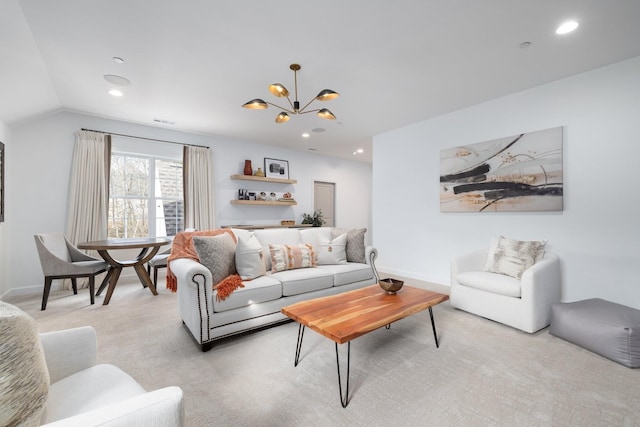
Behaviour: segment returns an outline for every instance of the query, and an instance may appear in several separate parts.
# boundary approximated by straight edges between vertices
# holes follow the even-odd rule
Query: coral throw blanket
[[[178,233],[174,238],[170,255],[167,262],[167,272],[166,287],[173,292],[177,292],[177,279],[170,269],[170,261],[179,258],[187,258],[199,262],[199,259],[193,243],[193,236],[215,236],[224,233],[230,234],[235,242],[237,242],[236,237],[230,229],[217,229],[211,230]],[[214,285],[213,289],[218,291],[217,298],[218,301],[223,300],[239,287],[243,287],[241,278],[236,273],[227,277],[220,282]]]

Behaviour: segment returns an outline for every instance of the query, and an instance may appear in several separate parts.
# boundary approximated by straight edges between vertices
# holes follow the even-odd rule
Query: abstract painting
[[[504,212],[527,211],[561,211],[563,207],[563,127],[549,129],[516,135],[479,143],[445,149],[440,152],[440,200],[441,212]]]

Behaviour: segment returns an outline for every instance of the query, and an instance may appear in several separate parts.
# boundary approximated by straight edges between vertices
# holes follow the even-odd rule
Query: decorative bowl
[[[388,294],[394,294],[403,287],[404,281],[391,278],[385,278],[387,279],[382,279],[378,282],[381,288]]]

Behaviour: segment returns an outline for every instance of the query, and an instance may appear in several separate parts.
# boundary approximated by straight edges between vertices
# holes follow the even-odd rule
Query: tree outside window
[[[158,237],[173,236],[184,229],[182,170],[182,161],[119,153],[112,153],[111,163],[108,232],[108,238]]]

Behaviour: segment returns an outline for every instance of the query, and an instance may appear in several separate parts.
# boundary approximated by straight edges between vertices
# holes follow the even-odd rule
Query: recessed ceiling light
[[[109,94],[116,97],[122,97],[123,95],[123,94],[120,90],[114,89],[113,89],[109,91]]]
[[[122,58],[118,57],[114,57],[112,58],[113,62],[120,64],[124,63],[124,60]]]
[[[519,47],[522,49],[530,47],[532,43],[527,41],[526,41],[521,43],[520,42]]]
[[[566,21],[557,28],[556,33],[557,34],[559,35],[566,34],[575,30],[579,25],[579,23],[575,21]]]
[[[310,136],[310,134],[305,132],[305,134],[304,132],[301,136],[304,138],[309,138]]]
[[[103,75],[104,79],[109,82],[120,86],[128,86],[132,83],[129,80],[121,76],[115,75]]]
[[[356,151],[358,154],[362,154],[364,151],[364,150],[360,148],[361,149],[357,149]]]
[[[312,131],[316,133],[320,133],[325,131],[325,129],[323,128],[313,128]]]

